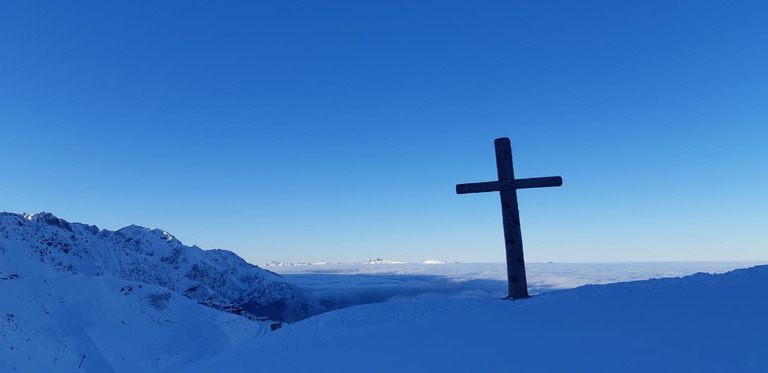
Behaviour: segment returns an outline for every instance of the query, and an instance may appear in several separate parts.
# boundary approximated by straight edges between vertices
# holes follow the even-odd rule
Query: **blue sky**
[[[454,184],[495,180],[493,138],[510,137],[518,177],[563,176],[563,187],[518,191],[527,261],[688,261],[768,259],[768,145],[768,5],[763,1],[717,2],[514,1],[272,2],[26,2],[0,4],[0,173],[0,210],[32,213],[47,210],[64,219],[115,229],[131,224],[163,228],[187,244],[232,250],[257,265],[270,261],[359,261],[374,257],[415,262],[431,259],[472,262],[503,262],[504,254],[498,193],[456,196]]]

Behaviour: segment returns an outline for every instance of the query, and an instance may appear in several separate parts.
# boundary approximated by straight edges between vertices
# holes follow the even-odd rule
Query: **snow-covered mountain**
[[[447,264],[447,262],[442,260],[427,260],[422,263],[424,264]]]
[[[648,274],[680,275],[669,267],[647,263],[632,267],[643,271],[605,270],[613,265],[581,265],[591,276],[554,264],[541,264],[530,269],[537,282],[557,285],[526,300],[504,301],[487,289],[504,289],[504,266],[499,264],[499,276],[480,267],[488,264],[392,265],[323,266],[312,273],[292,276],[308,290],[302,290],[280,276],[248,264],[230,252],[185,246],[164,231],[133,226],[113,232],[61,220],[50,214],[25,215],[0,213],[0,372],[111,372],[312,371],[359,372],[484,371],[667,372],[767,372],[768,299],[764,289],[768,279],[768,266],[760,266],[716,275],[701,273],[690,276],[578,287],[574,289],[551,291],[565,283],[606,283]],[[346,302],[345,306],[271,331],[274,322],[240,317],[237,312],[253,318],[268,311],[282,314],[333,309]],[[693,264],[689,266],[725,269],[736,264]],[[289,273],[301,268],[281,267]]]
[[[69,274],[118,279],[157,286],[210,307],[242,315],[250,318],[265,317],[275,320],[291,320],[303,317],[302,290],[276,274],[249,264],[232,252],[224,250],[203,250],[195,246],[186,246],[163,230],[132,225],[115,231],[100,230],[95,226],[67,222],[49,213],[31,214],[0,213],[0,278],[13,279]]]

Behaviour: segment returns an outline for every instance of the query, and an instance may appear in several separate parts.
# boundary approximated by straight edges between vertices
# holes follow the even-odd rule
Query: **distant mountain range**
[[[379,258],[373,259],[368,259],[362,262],[351,262],[347,263],[323,261],[324,262],[285,262],[273,261],[269,263],[265,264],[265,266],[279,267],[292,266],[317,266],[321,265],[342,264],[407,264],[407,262],[401,261],[392,261]],[[427,260],[422,263],[425,264],[446,264],[446,261],[438,260]]]
[[[0,279],[12,279],[66,274],[112,278],[154,285],[171,291],[206,306],[254,319],[261,318],[290,321],[305,317],[306,312],[302,290],[279,275],[250,264],[232,252],[224,250],[203,250],[196,246],[186,246],[162,229],[148,228],[132,225],[115,231],[101,230],[95,226],[68,222],[49,213],[30,214],[0,213]]]

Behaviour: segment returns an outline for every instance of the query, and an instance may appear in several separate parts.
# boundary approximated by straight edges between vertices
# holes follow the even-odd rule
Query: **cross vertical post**
[[[505,242],[508,283],[508,297],[514,299],[529,297],[527,290],[527,282],[523,252],[522,237],[516,188],[500,190],[500,197],[502,209],[503,229]],[[514,180],[514,174],[510,141],[506,138],[501,138],[494,141],[496,157],[498,180]]]
[[[503,225],[506,255],[508,286],[508,299],[528,298],[527,283],[523,252],[522,237],[516,189],[558,186],[562,185],[562,177],[551,177],[520,179],[515,179],[514,174],[510,141],[508,138],[497,138],[494,142],[496,157],[498,181],[490,182],[463,184],[456,185],[457,194],[499,191],[501,200]]]

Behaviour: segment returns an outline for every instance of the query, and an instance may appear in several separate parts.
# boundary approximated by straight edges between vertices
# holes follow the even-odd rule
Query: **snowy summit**
[[[447,262],[446,261],[438,260],[427,260],[422,263],[424,264],[447,264]]]

